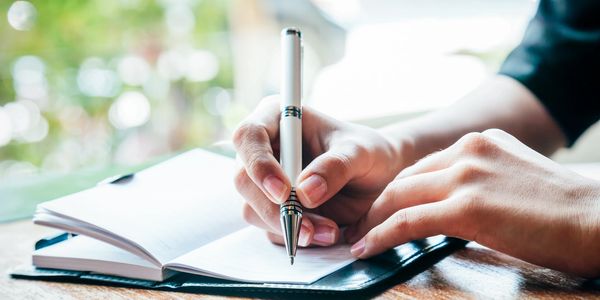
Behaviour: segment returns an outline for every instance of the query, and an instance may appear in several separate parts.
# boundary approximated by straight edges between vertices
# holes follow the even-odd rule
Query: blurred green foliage
[[[215,139],[215,132],[219,130],[219,118],[208,114],[202,105],[201,96],[211,86],[232,88],[232,76],[229,46],[227,42],[227,1],[184,1],[191,9],[196,17],[192,33],[183,42],[170,36],[165,24],[165,10],[181,1],[135,1],[131,0],[111,1],[86,1],[69,0],[65,1],[32,1],[37,11],[37,20],[29,31],[17,31],[4,20],[0,28],[0,89],[0,105],[14,101],[19,97],[15,92],[11,70],[16,59],[24,55],[34,55],[45,61],[48,84],[47,106],[42,108],[42,114],[49,122],[48,136],[41,141],[33,143],[14,141],[0,148],[0,160],[27,161],[40,168],[47,154],[58,149],[63,140],[80,136],[70,136],[61,128],[60,111],[66,107],[80,106],[85,113],[85,120],[107,129],[109,135],[107,151],[112,154],[131,132],[127,130],[121,131],[110,126],[108,119],[108,110],[115,97],[104,98],[87,96],[78,89],[77,72],[83,61],[90,57],[100,58],[114,69],[119,58],[132,53],[143,57],[153,67],[161,52],[182,44],[188,47],[208,49],[218,57],[220,66],[218,76],[207,82],[189,82],[184,79],[171,82],[168,95],[165,99],[153,99],[151,95],[147,95],[152,105],[154,115],[162,113],[160,109],[164,102],[168,102],[167,106],[177,106],[177,124],[162,124],[172,128],[170,134],[175,140],[166,148],[170,150],[186,147],[206,145]],[[5,17],[13,1],[0,1],[0,9]],[[86,164],[104,164],[108,161],[96,160],[92,157],[80,160]],[[140,89],[122,84],[119,92]]]
[[[227,18],[229,1],[209,0],[158,0],[154,1],[134,0],[103,1],[99,0],[81,1],[77,0],[51,1],[31,0],[36,12],[35,22],[29,30],[19,31],[7,20],[10,8],[16,1],[0,1],[0,69],[0,109],[18,101],[25,100],[38,106],[40,116],[48,125],[47,135],[39,140],[30,142],[14,137],[7,143],[0,146],[0,210],[31,198],[36,202],[88,186],[99,177],[130,169],[127,165],[133,165],[188,148],[204,146],[227,136],[233,126],[244,112],[236,106],[231,95],[233,80]],[[118,75],[119,63],[127,56],[140,57],[149,67],[148,74],[138,74],[148,77],[150,81],[139,85],[130,85],[117,77],[116,91],[108,96],[91,96],[81,89],[81,73],[85,61],[102,62],[102,68]],[[200,51],[214,55],[218,64],[218,73],[205,80],[192,80],[184,75],[168,79],[159,70],[159,59],[170,50],[183,55],[184,66],[188,55]],[[15,62],[25,56],[32,56],[44,62],[47,94],[41,99],[28,99],[19,94],[14,73]],[[149,119],[142,124],[121,129],[111,121],[110,111],[116,100],[127,91],[135,91],[145,96],[151,109]],[[51,179],[37,188],[33,185],[42,177]],[[165,92],[148,92],[162,87]],[[23,203],[24,207],[31,207],[31,203]],[[84,178],[82,183],[74,178]],[[185,28],[191,21],[192,28]],[[185,27],[179,32],[177,26]]]

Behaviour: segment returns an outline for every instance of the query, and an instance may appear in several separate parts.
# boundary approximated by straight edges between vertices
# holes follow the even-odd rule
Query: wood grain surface
[[[529,264],[475,244],[471,243],[466,248],[443,260],[435,266],[405,282],[394,285],[377,295],[368,295],[383,299],[391,299],[434,298],[439,299],[474,298],[505,299],[520,298],[579,299],[600,298],[600,292],[581,287],[583,279],[569,276],[562,273]],[[102,286],[11,279],[8,274],[10,270],[30,263],[30,257],[34,242],[41,238],[57,233],[51,229],[33,225],[29,220],[0,224],[0,299],[176,299],[204,298],[208,299],[225,298],[218,296],[156,291]]]

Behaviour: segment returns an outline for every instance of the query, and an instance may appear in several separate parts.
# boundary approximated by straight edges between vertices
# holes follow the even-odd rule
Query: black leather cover
[[[258,296],[265,295],[274,296],[278,294],[287,296],[307,294],[337,295],[346,293],[359,294],[372,294],[408,279],[433,265],[451,253],[464,247],[467,242],[459,239],[438,236],[402,245],[370,259],[356,261],[326,276],[311,284],[267,284],[238,282],[182,273],[177,274],[165,281],[159,282],[132,279],[84,272],[50,269],[40,269],[32,266],[14,271],[10,274],[13,278],[120,286],[183,292],[235,295],[253,295]],[[65,239],[60,237],[42,240],[36,244],[36,248],[41,248]]]

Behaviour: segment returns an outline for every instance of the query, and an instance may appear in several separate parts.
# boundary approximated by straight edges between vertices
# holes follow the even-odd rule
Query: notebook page
[[[175,270],[203,275],[248,282],[307,284],[311,283],[357,260],[350,254],[350,245],[338,245],[330,247],[299,248],[297,254],[294,265],[290,265],[290,261],[283,246],[275,245],[270,242],[262,230],[252,227],[248,227],[229,235],[180,257],[169,263],[165,267]]]
[[[202,150],[192,150],[136,174],[130,182],[122,184],[108,184],[39,205],[50,212],[94,225],[121,237],[133,241],[148,251],[161,264],[219,238],[246,226],[241,217],[241,207],[242,201],[234,186],[235,163],[233,159]]]
[[[36,267],[62,269],[81,271],[88,271],[112,275],[158,281],[163,280],[163,273],[162,269],[130,253],[105,243],[83,236],[76,236],[65,241],[40,249],[34,251],[32,257],[32,262]]]

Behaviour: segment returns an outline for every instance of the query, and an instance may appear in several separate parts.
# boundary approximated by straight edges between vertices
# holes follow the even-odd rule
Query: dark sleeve
[[[547,110],[557,122],[566,136],[570,145],[589,127],[599,119],[600,115],[600,0],[541,0],[535,17],[531,20],[520,45],[510,54],[501,67],[499,73],[512,77],[522,83],[543,103]]]

